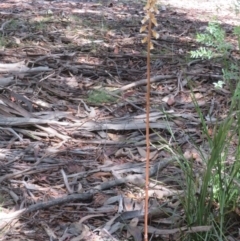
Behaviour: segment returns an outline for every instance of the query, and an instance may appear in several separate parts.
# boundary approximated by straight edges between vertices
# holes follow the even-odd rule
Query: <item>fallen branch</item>
[[[84,193],[82,194],[75,194],[69,195],[65,197],[58,198],[47,202],[43,202],[35,204],[32,205],[27,208],[25,208],[9,214],[3,215],[3,213],[1,213],[0,227],[1,229],[3,228],[10,223],[15,219],[20,217],[28,213],[49,208],[53,206],[60,205],[65,204],[63,203],[68,203],[76,201],[92,201],[93,197],[93,194],[88,193]]]
[[[147,79],[143,79],[138,81],[137,81],[133,83],[126,85],[117,90],[117,92],[125,91],[126,90],[130,89],[134,87],[137,87],[142,85],[146,85],[147,83]],[[150,83],[159,82],[157,81],[163,80],[176,78],[176,76],[174,75],[160,75],[153,77],[150,79]]]
[[[29,73],[35,72],[39,72],[50,71],[51,69],[47,66],[42,66],[38,67],[30,68],[25,65],[24,61],[23,61],[16,63],[4,64],[0,63],[0,73],[7,73],[22,72],[20,73],[27,72],[31,72]]]
[[[79,126],[80,129],[85,129],[89,131],[106,130],[137,130],[144,129],[146,128],[146,124],[144,119],[140,120],[129,120],[131,119],[124,121],[119,121],[119,123],[115,123],[111,122],[108,123],[104,122],[87,122],[83,124],[79,124],[77,123],[72,125],[75,126]],[[150,124],[150,128],[159,129],[167,129],[167,131],[170,127],[172,129],[177,126],[172,122],[167,121],[163,121],[159,120],[154,123],[152,121]]]
[[[5,87],[13,83],[14,83],[14,77],[12,76],[8,77],[4,77],[0,78],[0,85],[1,87]]]
[[[95,190],[101,190],[101,191],[109,189],[118,185],[126,184],[126,183],[130,182],[143,187],[144,186],[144,182],[145,174],[140,174],[132,175],[133,174],[126,176],[127,177],[117,179],[102,183],[103,184],[98,185],[93,188]],[[173,162],[177,160],[177,157],[173,157],[165,160],[162,160],[154,165],[154,166],[150,168],[149,177],[153,176],[158,172],[165,168],[168,165]]]

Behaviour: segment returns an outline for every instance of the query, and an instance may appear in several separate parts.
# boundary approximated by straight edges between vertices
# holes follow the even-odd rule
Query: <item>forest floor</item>
[[[144,35],[140,33],[141,21],[144,16],[144,1],[29,1],[21,2],[12,0],[0,4],[0,154],[0,240],[89,240],[129,240],[142,241],[144,209],[144,180],[146,153],[145,143],[146,46],[141,43]],[[201,120],[192,99],[192,92],[208,124],[209,136],[213,131],[214,126],[209,119],[221,120],[227,117],[231,93],[227,85],[220,89],[214,88],[214,83],[223,79],[221,61],[203,60],[194,61],[190,57],[190,51],[197,49],[200,45],[196,41],[196,33],[204,31],[209,21],[218,20],[227,33],[227,39],[234,47],[234,58],[238,59],[237,41],[233,36],[233,27],[240,24],[237,8],[225,1],[187,1],[172,0],[160,2],[157,18],[159,25],[156,29],[160,35],[159,39],[153,41],[155,48],[151,53],[151,74],[152,78],[150,123],[151,129],[151,168],[149,237],[153,240],[183,240],[190,230],[186,226],[179,199],[184,192],[186,178],[179,167],[177,158],[180,149],[184,157],[191,161],[195,172],[201,173],[202,159],[198,149],[208,158],[209,148],[201,129]],[[193,226],[191,232],[206,232],[210,227]],[[231,228],[231,236],[238,236],[239,222]]]

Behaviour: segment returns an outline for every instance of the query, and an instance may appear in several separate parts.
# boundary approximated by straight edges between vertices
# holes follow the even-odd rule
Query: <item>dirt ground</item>
[[[188,18],[194,20],[198,20],[202,21],[206,20],[210,21],[214,19],[216,16],[218,20],[223,23],[233,25],[238,25],[239,23],[239,14],[238,16],[239,9],[239,5],[238,1],[226,1],[222,0],[216,1],[215,0],[211,1],[212,0],[206,1],[178,1],[171,0],[169,1],[161,1],[162,5],[167,6],[173,6],[177,9],[183,11],[187,14]]]
[[[139,31],[144,14],[142,1],[35,1],[5,1],[0,3],[0,190],[0,240],[50,240],[69,241],[84,240],[93,241],[142,240],[144,209],[144,180],[146,154],[145,141],[146,46],[140,43],[144,36]],[[161,1],[157,18],[159,25],[156,29],[160,35],[159,39],[153,41],[155,48],[151,54],[151,74],[152,78],[150,122],[151,132],[151,178],[149,218],[149,238],[155,240],[187,240],[189,230],[178,197],[184,194],[186,178],[176,162],[177,150],[181,149],[185,157],[191,159],[196,176],[202,169],[202,157],[192,143],[197,143],[207,159],[210,150],[201,131],[201,121],[191,97],[192,91],[208,125],[209,134],[213,133],[213,124],[210,120],[222,120],[227,116],[231,94],[227,84],[221,89],[214,88],[214,83],[222,79],[222,62],[218,60],[194,61],[190,58],[190,50],[196,50],[199,46],[195,39],[196,33],[205,29],[209,22],[216,18],[227,32],[227,39],[233,46],[232,57],[235,61],[239,61],[239,48],[232,32],[234,27],[240,24],[237,6],[226,1],[171,1]],[[225,234],[233,240],[239,240],[238,229],[239,225],[238,219]],[[207,226],[192,226],[190,232],[206,232],[211,228]],[[234,151],[237,143],[232,143]],[[189,89],[189,81],[193,86]]]

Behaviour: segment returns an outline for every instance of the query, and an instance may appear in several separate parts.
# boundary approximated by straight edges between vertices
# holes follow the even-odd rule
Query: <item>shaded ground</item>
[[[130,239],[141,240],[141,230],[143,226],[145,139],[145,108],[146,46],[141,44],[140,21],[144,15],[142,9],[145,4],[136,1],[124,2],[79,2],[71,1],[63,2],[37,1],[21,3],[6,1],[0,4],[1,24],[1,52],[0,135],[0,165],[1,200],[2,206],[0,220],[1,227],[12,217],[16,218],[2,230],[1,240],[126,240]],[[162,4],[158,18],[160,38],[154,41],[155,48],[152,52],[152,73],[153,79],[151,95],[151,165],[150,215],[149,232],[154,240],[183,238],[187,229],[181,212],[182,208],[177,202],[184,189],[185,181],[183,174],[178,167],[174,150],[180,147],[185,156],[193,159],[196,173],[202,168],[201,157],[191,143],[198,143],[203,153],[208,154],[208,149],[201,131],[201,122],[192,102],[188,80],[192,84],[195,97],[205,116],[222,119],[226,116],[230,92],[227,86],[219,91],[212,84],[222,78],[222,62],[212,61],[201,61],[193,62],[189,57],[189,51],[196,49],[195,34],[207,26],[209,18],[215,15],[214,8],[196,8],[181,1],[183,5],[178,8]],[[232,24],[236,24],[237,19],[234,15],[225,22],[227,12],[223,12],[220,17],[233,45],[237,46],[232,37]],[[138,217],[139,222],[137,228],[128,221]],[[193,227],[192,230],[204,231],[209,227]],[[231,235],[238,235],[237,223]],[[209,134],[213,130],[209,120]],[[238,58],[238,51],[234,51],[235,57]]]

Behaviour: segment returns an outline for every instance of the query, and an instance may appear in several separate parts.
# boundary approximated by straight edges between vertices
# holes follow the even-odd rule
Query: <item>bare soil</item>
[[[133,240],[138,241],[142,240],[144,209],[144,179],[146,154],[145,141],[146,46],[141,43],[144,35],[139,33],[143,16],[144,3],[137,1],[35,1],[6,1],[0,3],[0,87],[0,225],[1,229],[0,240],[76,240]],[[230,57],[235,61],[239,61],[239,51],[236,40],[233,35],[233,27],[239,25],[239,17],[235,13],[236,8],[225,1],[161,1],[157,18],[159,25],[156,29],[160,35],[159,39],[153,41],[155,48],[151,54],[151,74],[152,78],[150,123],[151,129],[151,175],[149,221],[149,239],[154,240],[182,240],[189,238],[189,232],[206,232],[212,227],[206,226],[192,226],[191,230],[187,227],[182,207],[178,199],[185,191],[186,179],[176,160],[180,149],[191,163],[197,176],[201,174],[204,164],[198,149],[208,158],[209,148],[201,129],[201,121],[191,97],[192,91],[208,125],[209,136],[214,134],[214,124],[211,120],[223,120],[228,114],[231,91],[227,84],[221,89],[216,89],[213,83],[223,79],[222,72],[223,63],[220,59],[192,61],[189,52],[201,46],[195,40],[196,33],[205,29],[209,21],[215,18],[221,23],[227,34],[227,39],[234,47]],[[238,212],[234,210],[230,226],[225,235],[236,241],[238,237],[239,217]],[[238,144],[232,142],[233,152]],[[229,162],[235,162],[234,158],[229,158]]]

